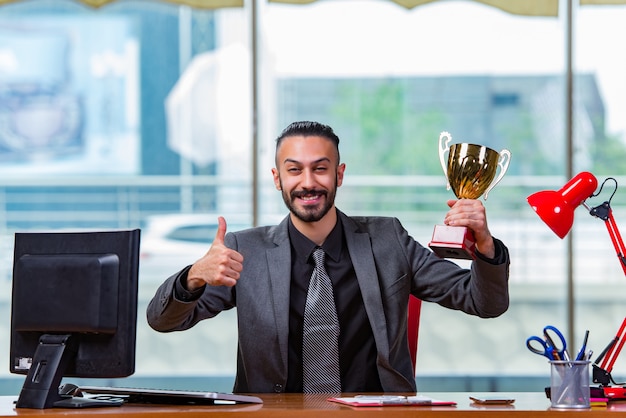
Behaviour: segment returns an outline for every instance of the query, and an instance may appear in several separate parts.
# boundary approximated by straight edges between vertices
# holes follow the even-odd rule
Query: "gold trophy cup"
[[[509,151],[504,149],[499,153],[485,146],[466,143],[460,143],[449,145],[452,140],[451,135],[447,132],[441,132],[439,139],[439,156],[442,167],[447,179],[447,190],[451,188],[458,199],[476,199],[483,195],[486,201],[489,191],[502,179],[508,168],[511,155]],[[475,241],[472,231],[466,227],[458,226],[436,225],[429,246],[441,258],[475,259]],[[447,164],[445,157],[447,151],[448,153]],[[496,177],[498,166],[500,170]]]

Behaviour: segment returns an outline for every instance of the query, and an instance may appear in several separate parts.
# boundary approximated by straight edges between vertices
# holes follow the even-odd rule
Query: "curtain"
[[[626,4],[626,0],[580,0],[580,5],[615,5]]]
[[[473,1],[498,8],[502,10],[513,14],[531,16],[558,16],[558,6],[559,0],[473,0]],[[439,0],[390,0],[397,4],[410,9],[414,7],[434,2]],[[296,4],[305,4],[313,2],[317,0],[269,0],[270,2]]]
[[[472,0],[488,5],[492,6],[513,14],[532,16],[558,16],[558,0]],[[201,9],[216,9],[228,7],[244,7],[244,0],[164,0],[170,3],[179,4]],[[439,0],[390,0],[401,6],[409,9],[421,5],[433,2]],[[95,8],[114,2],[116,0],[76,0],[82,3]],[[317,0],[267,0],[271,2],[294,4],[307,4]],[[621,3],[617,0],[606,0],[602,1],[598,0],[581,0],[581,3],[586,3],[591,4],[612,2]],[[0,5],[12,3],[18,0],[0,0]]]
[[[497,8],[512,14],[528,16],[558,16],[558,6],[559,0],[470,0]],[[201,9],[216,9],[230,7],[244,7],[244,0],[164,0],[171,3],[179,4]],[[380,0],[383,1],[392,1],[401,6],[409,9],[440,0]],[[579,0],[581,5],[609,5],[626,4],[626,0]],[[95,8],[114,2],[116,0],[77,0],[82,3]],[[266,0],[270,2],[292,4],[308,4],[318,0]],[[0,0],[0,5],[12,3],[18,0]]]
[[[244,0],[165,0],[165,2],[188,6],[200,9],[216,9],[230,7],[244,7]],[[115,2],[115,0],[76,0],[79,2],[92,7],[96,8]],[[17,2],[19,0],[0,0],[0,6],[6,4]]]

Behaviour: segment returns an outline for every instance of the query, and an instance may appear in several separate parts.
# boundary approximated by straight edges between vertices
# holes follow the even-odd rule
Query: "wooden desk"
[[[0,417],[16,417],[68,418],[89,415],[99,418],[186,418],[237,417],[266,418],[301,417],[314,418],[381,417],[388,418],[408,417],[431,418],[453,417],[490,418],[506,416],[516,416],[521,418],[548,417],[556,417],[561,418],[575,414],[580,418],[603,417],[615,414],[626,416],[626,401],[614,402],[605,408],[594,408],[587,410],[550,410],[550,403],[543,393],[505,393],[517,400],[510,406],[476,406],[469,399],[469,395],[489,395],[485,393],[472,393],[423,393],[433,398],[443,400],[453,400],[459,404],[455,407],[395,406],[354,408],[326,401],[326,396],[293,394],[266,394],[256,395],[264,399],[264,404],[254,405],[250,404],[210,406],[157,406],[125,405],[127,406],[86,409],[15,409],[13,403],[16,398],[7,396],[0,397]]]

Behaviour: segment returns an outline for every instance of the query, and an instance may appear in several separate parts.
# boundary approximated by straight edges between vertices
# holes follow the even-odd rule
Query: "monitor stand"
[[[46,334],[41,336],[30,368],[16,404],[16,408],[31,408],[35,409],[54,408],[77,408],[111,406],[119,406],[124,402],[117,400],[106,400],[83,398],[73,393],[67,393],[67,389],[60,394],[59,387],[69,360],[76,354],[76,348],[72,341],[71,335],[58,335]]]
[[[88,408],[103,407],[122,406],[125,402],[122,400],[113,400],[115,399],[107,400],[87,398],[78,396],[69,396],[58,401],[54,402],[53,407],[58,408]]]

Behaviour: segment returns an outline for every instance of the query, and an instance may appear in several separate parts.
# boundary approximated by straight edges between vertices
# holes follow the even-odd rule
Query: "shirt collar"
[[[296,257],[306,263],[314,250],[318,246],[301,233],[293,224],[289,216],[288,229],[291,245],[295,252]],[[321,247],[323,248],[328,257],[330,257],[335,261],[339,261],[343,244],[343,236],[340,218],[338,216],[336,224]]]

